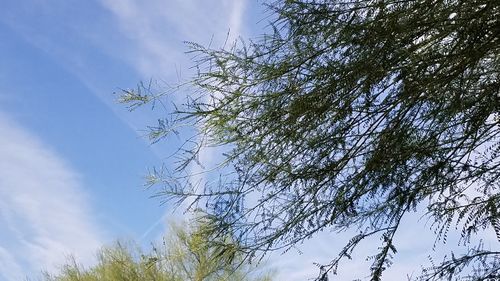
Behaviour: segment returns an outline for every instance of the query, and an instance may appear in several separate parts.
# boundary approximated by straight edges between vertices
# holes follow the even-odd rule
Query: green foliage
[[[500,254],[478,244],[478,232],[485,229],[499,233],[500,121],[500,35],[500,0],[372,0],[360,1],[322,0],[290,0],[273,2],[269,7],[275,18],[269,33],[256,41],[242,42],[227,50],[208,49],[196,44],[190,44],[200,73],[192,81],[195,88],[187,103],[172,114],[171,120],[192,123],[199,131],[199,143],[181,150],[187,152],[179,167],[180,174],[166,175],[160,172],[152,176],[167,199],[183,200],[190,197],[203,206],[219,232],[232,231],[241,248],[251,257],[277,249],[288,249],[324,230],[343,231],[356,228],[359,232],[331,262],[322,266],[321,280],[327,271],[336,273],[340,260],[351,257],[359,243],[368,237],[379,236],[382,242],[379,252],[373,254],[371,280],[380,280],[384,270],[391,265],[397,249],[393,242],[403,216],[424,208],[438,239],[445,242],[449,231],[456,226],[469,250],[464,256],[450,258],[423,271],[422,280],[470,278],[476,280],[500,277]],[[223,146],[226,150],[220,171],[225,179],[198,187],[182,174],[197,157],[202,145]]]
[[[205,231],[210,226],[206,223],[198,223],[192,228],[180,227],[173,224],[168,235],[161,246],[154,247],[151,253],[145,254],[135,246],[127,246],[121,242],[112,247],[104,248],[99,252],[97,265],[87,268],[81,266],[74,260],[63,266],[60,273],[56,275],[46,274],[44,281],[184,281],[188,280],[195,281],[270,281],[271,279],[268,273],[264,273],[256,267],[244,262],[241,256],[233,252],[231,256],[219,252],[214,248],[207,246],[209,245]]]

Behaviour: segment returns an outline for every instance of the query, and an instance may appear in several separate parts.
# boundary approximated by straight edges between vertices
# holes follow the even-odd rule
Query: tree
[[[240,252],[237,250],[238,246],[229,236],[219,237],[211,241],[207,239],[211,237],[206,234],[211,233],[211,224],[202,220],[202,222],[197,224],[195,228],[190,230],[179,226],[173,225],[171,229],[172,234],[166,238],[166,250],[163,255],[159,255],[158,260],[164,260],[172,268],[171,270],[179,280],[210,281],[236,280],[241,281],[251,280],[258,281],[271,281],[269,274],[265,274],[257,267],[246,262]],[[214,247],[214,245],[223,245],[226,247]]]
[[[181,227],[172,225],[169,235],[161,246],[154,247],[151,253],[145,254],[135,246],[127,246],[123,243],[117,243],[114,247],[104,248],[99,252],[97,265],[87,269],[78,265],[74,259],[62,267],[61,272],[57,275],[46,274],[44,281],[119,281],[123,280],[136,281],[227,281],[231,280],[242,281],[271,281],[269,274],[264,273],[255,266],[243,262],[242,256],[235,252],[221,252],[212,247],[207,247],[207,238],[204,234],[206,229],[211,227],[205,222],[193,224],[192,228]]]
[[[324,0],[283,0],[269,4],[273,19],[267,34],[254,41],[238,42],[228,49],[210,49],[190,42],[198,72],[192,82],[194,89],[187,102],[152,129],[151,138],[156,141],[166,136],[181,124],[193,124],[198,134],[182,147],[184,157],[175,172],[154,171],[150,183],[160,185],[160,194],[175,200],[194,199],[217,225],[215,235],[230,230],[250,257],[278,249],[290,248],[324,230],[344,231],[355,228],[359,231],[331,263],[323,265],[320,280],[326,271],[336,273],[339,261],[352,255],[360,242],[369,237],[380,236],[382,243],[379,252],[374,253],[371,274],[372,280],[379,280],[396,252],[394,241],[402,218],[420,208],[424,208],[438,239],[443,241],[452,226],[458,225],[462,240],[470,249],[462,256],[455,256],[425,270],[420,278],[427,280],[468,277],[477,280],[500,277],[500,251],[484,248],[476,235],[484,228],[500,236],[499,207],[500,145],[499,140],[500,2],[495,0],[368,0],[364,1]],[[196,163],[202,146],[220,146],[226,150],[219,167],[222,179],[199,186],[185,179],[183,172]],[[123,91],[122,101],[137,105],[152,101],[163,101],[169,95],[143,91],[148,87]]]

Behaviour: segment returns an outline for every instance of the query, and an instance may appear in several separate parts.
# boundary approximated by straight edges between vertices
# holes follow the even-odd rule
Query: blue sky
[[[253,8],[244,1],[147,1],[126,0],[122,1],[103,0],[99,1],[45,0],[13,1],[2,1],[0,13],[0,134],[0,252],[0,280],[21,280],[24,275],[33,276],[42,269],[52,271],[71,254],[85,264],[91,264],[97,248],[118,239],[134,239],[145,245],[161,236],[165,228],[163,223],[170,213],[167,206],[161,206],[158,200],[150,199],[152,192],[143,190],[143,182],[147,169],[160,164],[162,159],[177,145],[175,141],[152,146],[142,137],[144,126],[153,120],[154,114],[147,109],[131,113],[122,105],[117,104],[114,92],[135,86],[139,81],[153,79],[175,82],[179,73],[185,78],[189,77],[189,58],[184,53],[187,49],[184,41],[195,41],[206,45],[213,37],[214,43],[222,43],[229,31],[232,39],[250,30],[243,27],[243,22],[250,19]]]
[[[35,276],[41,269],[52,271],[72,253],[84,264],[92,264],[96,249],[117,239],[134,239],[145,245],[161,236],[170,212],[167,206],[160,206],[159,201],[149,198],[153,193],[143,189],[143,177],[149,168],[159,164],[177,144],[173,139],[152,147],[142,136],[144,127],[154,119],[154,113],[147,108],[130,113],[123,105],[117,104],[114,92],[135,86],[139,82],[153,78],[175,83],[179,74],[188,79],[190,63],[183,40],[208,44],[213,36],[214,44],[222,44],[229,30],[231,41],[239,35],[244,37],[258,35],[265,23],[260,1],[240,0],[153,0],[149,1],[131,0],[25,0],[3,0],[0,16],[0,229],[0,281],[22,280],[25,275]],[[316,274],[313,262],[327,262],[349,236],[323,233],[318,237],[299,246],[303,254],[293,250],[284,255],[273,254],[268,262],[279,270],[278,280],[303,280]],[[414,239],[416,234],[420,237],[433,237],[416,215],[408,221],[408,229],[402,231],[400,241],[403,251],[398,264],[387,273],[390,281],[411,274],[425,258],[433,242],[432,238],[423,241]],[[345,264],[345,279],[370,264],[365,261],[367,251],[377,246],[370,241],[361,251],[360,258]]]

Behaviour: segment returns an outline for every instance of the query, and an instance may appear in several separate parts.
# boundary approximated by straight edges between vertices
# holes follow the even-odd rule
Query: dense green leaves
[[[500,157],[500,82],[500,2],[495,0],[370,0],[362,1],[290,0],[273,2],[269,7],[276,19],[271,26],[271,32],[256,41],[241,43],[228,50],[214,50],[191,44],[199,72],[193,81],[196,89],[186,105],[173,113],[173,120],[192,121],[199,129],[201,144],[223,146],[227,150],[221,171],[227,175],[226,180],[196,188],[191,182],[158,180],[164,195],[175,199],[191,197],[203,203],[207,213],[219,226],[219,233],[231,229],[246,252],[252,255],[291,247],[325,229],[336,230],[358,229],[362,234],[353,238],[336,259],[321,268],[335,272],[339,260],[350,255],[365,237],[380,236],[383,242],[371,268],[372,280],[379,280],[396,250],[393,241],[404,215],[425,207],[439,239],[445,239],[450,226],[460,225],[463,239],[473,252],[453,261],[461,266],[480,256],[491,258],[492,263],[483,263],[483,270],[473,271],[474,278],[499,277],[500,266],[498,252],[476,247],[478,230],[487,229],[498,232]],[[195,145],[185,163],[195,160],[200,147]],[[454,278],[460,277],[459,271],[441,271]],[[448,267],[445,260],[435,271]]]

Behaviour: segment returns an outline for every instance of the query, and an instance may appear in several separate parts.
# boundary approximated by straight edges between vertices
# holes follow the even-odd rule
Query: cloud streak
[[[188,47],[181,42],[188,41],[222,47],[225,41],[232,42],[242,35],[242,24],[247,0],[200,1],[174,0],[167,1],[159,0],[149,1],[146,6],[141,0],[100,0],[101,5],[113,14],[123,37],[127,37],[133,45],[128,47],[136,51],[128,54],[125,58],[140,73],[145,77],[160,77],[166,81],[175,83],[175,78],[186,79],[185,75],[190,78],[189,70],[183,69],[183,66],[190,66],[189,57],[184,53]],[[213,163],[214,151],[206,148],[200,154],[200,161],[209,166]],[[141,240],[149,236],[156,228],[164,225],[167,216],[163,215],[142,235]],[[192,182],[204,181],[204,175],[200,174],[202,170],[198,167],[194,167],[189,173],[200,175],[193,177]],[[179,94],[179,100],[174,98],[177,102],[184,101]],[[162,152],[155,151],[158,156]]]
[[[186,46],[181,42],[190,41],[207,44],[215,37],[215,43],[220,44],[224,42],[226,33],[230,30],[229,40],[233,40],[241,34],[241,24],[246,4],[246,0],[200,1],[174,0],[167,1],[159,0],[149,1],[145,6],[143,1],[135,0],[118,1],[114,0],[100,0],[101,5],[114,15],[123,36],[127,37],[133,43],[135,51],[131,53],[126,57],[136,68],[141,73],[146,77],[159,76],[163,78],[177,74],[176,70],[183,64],[189,64],[188,58],[184,53]]]
[[[81,179],[56,153],[42,143],[34,136],[0,114],[0,130],[2,134],[0,141],[0,223],[2,230],[0,237],[0,280],[21,280],[27,274],[36,274],[42,270],[52,271],[65,262],[68,255],[75,255],[84,265],[93,262],[95,251],[102,245],[103,237],[102,231],[93,220],[86,193],[82,188]]]

